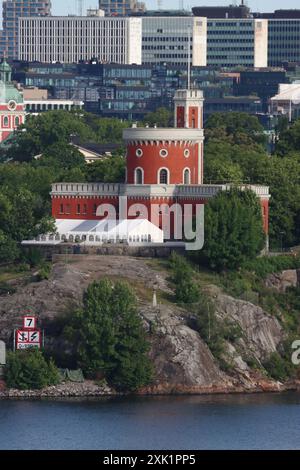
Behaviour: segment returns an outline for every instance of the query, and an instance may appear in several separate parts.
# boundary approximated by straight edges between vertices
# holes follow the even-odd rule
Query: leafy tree
[[[264,245],[264,241],[265,237],[263,232],[261,210],[258,200],[252,191],[240,191],[236,189],[232,189],[226,192],[221,192],[214,198],[210,200],[205,209],[205,242],[204,249],[199,252],[192,253],[191,256],[199,262],[203,261],[213,269],[221,270],[228,269],[236,269],[245,261],[258,255]]]
[[[18,248],[17,243],[7,235],[1,230],[0,231],[0,263],[10,262],[14,262],[19,256],[20,252]]]
[[[59,381],[59,372],[52,360],[46,361],[42,353],[35,349],[33,350],[19,351],[7,353],[7,364],[5,372],[6,383],[9,388],[15,388],[23,390],[34,389],[41,389],[47,386],[57,384]]]
[[[294,151],[300,152],[300,119],[297,119],[292,125],[288,126],[282,126],[280,130],[279,140],[276,146],[276,153],[281,156],[285,156],[289,154]]]
[[[155,111],[147,114],[144,120],[144,124],[148,124],[151,128],[152,127],[157,124],[157,127],[161,127],[165,128],[174,126],[173,125],[173,113],[169,110],[167,108],[161,107]]]
[[[8,157],[18,161],[31,161],[36,156],[44,153],[47,148],[56,144],[65,145],[69,144],[72,137],[76,135],[82,140],[93,139],[93,134],[85,123],[81,114],[76,112],[58,111],[50,111],[36,116],[29,116],[24,124],[20,128],[17,134],[15,143],[8,151]]]
[[[151,378],[151,368],[149,359],[147,355],[148,347],[141,320],[137,313],[135,296],[127,284],[123,282],[112,283],[106,279],[90,284],[84,295],[83,302],[83,309],[77,312],[73,326],[67,330],[67,334],[76,340],[78,345],[78,362],[87,374],[92,375],[103,372],[110,383],[119,389],[133,391],[148,383]]]
[[[228,139],[237,144],[246,144],[252,141],[261,144],[266,144],[266,138],[264,134],[264,130],[257,117],[244,113],[233,112],[231,113],[216,113],[211,115],[208,119],[206,125],[206,136],[207,140],[214,138],[224,140]]]
[[[197,302],[199,299],[200,292],[197,285],[193,279],[193,271],[188,261],[183,257],[173,252],[170,258],[170,265],[173,271],[173,275],[172,278],[174,282],[175,286],[175,297],[178,302],[188,304]]]
[[[86,171],[87,180],[91,182],[108,182],[123,183],[125,180],[125,175],[126,161],[123,157],[119,156],[112,156],[96,162],[87,166]]]

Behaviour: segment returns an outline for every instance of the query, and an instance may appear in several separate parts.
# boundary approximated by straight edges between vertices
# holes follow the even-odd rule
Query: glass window
[[[166,169],[162,169],[161,171],[160,169],[159,178],[159,183],[162,184],[168,184],[168,171]]]

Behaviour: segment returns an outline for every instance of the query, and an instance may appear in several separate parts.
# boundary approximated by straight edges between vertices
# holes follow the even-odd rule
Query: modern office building
[[[247,18],[237,19],[229,19],[225,18],[219,19],[208,18],[207,21],[207,65],[217,67],[234,67],[238,66],[251,67],[267,67],[268,63],[268,20]]]
[[[145,12],[146,8],[145,3],[134,0],[99,0],[99,9],[104,10],[107,16],[128,16],[133,13],[141,13]]]
[[[165,65],[160,64],[153,66],[145,64],[140,65],[104,64],[95,63],[61,64],[21,63],[15,61],[13,78],[25,87],[37,87],[49,90],[49,98],[64,100],[84,101],[85,110],[104,116],[139,121],[145,119],[147,113],[154,111],[161,107],[172,109],[174,95],[177,89],[184,89],[187,84],[187,69],[186,64],[178,66],[169,64]],[[204,112],[204,120],[213,112],[242,111],[252,114],[262,113],[262,99],[255,91],[258,87],[257,83],[262,83],[266,77],[259,74],[253,80],[253,86],[245,86],[245,80],[241,80],[241,72],[224,72],[208,67],[191,67],[191,87],[202,89],[205,97]],[[272,84],[269,91],[275,90],[275,82],[279,80],[285,81],[285,75],[283,71],[278,78],[268,78],[268,84]],[[243,87],[236,92],[237,86],[242,81]],[[245,90],[244,95],[240,90]]]
[[[48,17],[51,13],[51,0],[4,0],[2,3],[2,14],[3,18],[2,23],[2,29],[0,37],[0,53],[1,57],[5,57],[11,59],[16,59],[18,55],[18,21],[20,17]]]
[[[102,63],[141,64],[141,52],[142,24],[140,18],[116,18],[96,16],[85,17],[50,17],[46,18],[28,17],[19,19],[19,59],[25,61],[35,61],[45,63],[59,62],[64,63],[76,63],[93,59]]]
[[[206,18],[187,16],[144,16],[142,19],[142,62],[145,64],[165,64],[180,65],[185,64],[189,61],[195,66],[206,66],[207,44],[207,25]]]
[[[268,66],[280,66],[285,62],[300,62],[300,10],[277,10],[272,13],[259,14],[259,16],[268,20]]]

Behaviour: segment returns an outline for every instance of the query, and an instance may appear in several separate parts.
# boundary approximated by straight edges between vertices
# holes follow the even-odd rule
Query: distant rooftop
[[[251,17],[250,9],[244,5],[234,6],[233,4],[228,6],[204,6],[196,7],[192,8],[193,15],[201,17],[213,18],[217,19],[222,18],[230,19],[233,18],[238,19],[247,18]]]
[[[192,16],[192,14],[190,11],[182,10],[148,10],[144,12],[134,12],[130,14],[130,16],[155,17],[171,17]]]

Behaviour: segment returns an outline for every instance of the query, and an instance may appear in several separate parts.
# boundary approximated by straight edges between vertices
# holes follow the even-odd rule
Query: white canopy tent
[[[164,238],[163,231],[146,219],[118,220],[96,220],[56,219],[56,232],[53,234],[42,235],[33,240],[23,241],[24,245],[56,244],[69,242],[70,243],[83,243],[87,245],[96,245],[106,243],[120,243],[137,244],[164,243]]]

